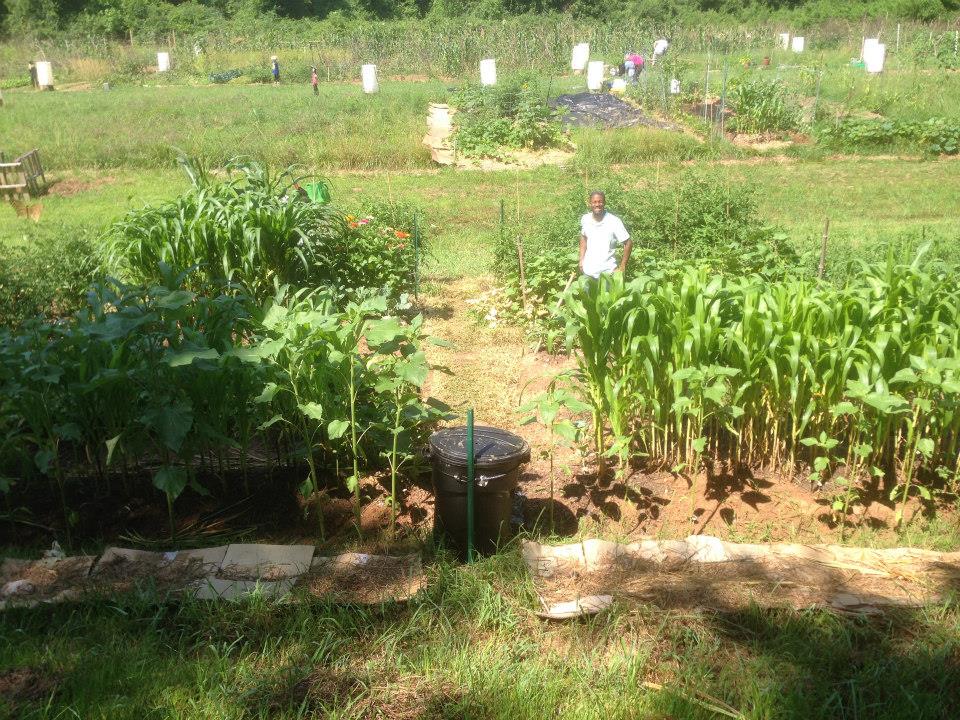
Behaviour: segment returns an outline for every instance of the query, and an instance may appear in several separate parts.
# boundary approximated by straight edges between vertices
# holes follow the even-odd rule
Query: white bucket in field
[[[864,60],[865,68],[868,73],[879,73],[883,71],[885,60],[885,44],[877,43],[869,48],[865,53]]]
[[[361,69],[361,73],[363,92],[370,94],[378,92],[377,68],[375,64],[364,64]]]
[[[39,61],[35,63],[37,82],[38,86],[42,88],[47,87],[53,87],[53,80],[52,67],[50,61]]]
[[[429,106],[429,125],[434,128],[447,129],[452,127],[452,121],[449,106],[445,104],[434,103]]]
[[[582,71],[586,69],[589,58],[589,52],[590,50],[589,43],[579,43],[573,47],[571,62],[571,69],[577,71]]]
[[[587,69],[587,86],[590,91],[599,91],[602,87],[604,72],[604,61],[589,61]]]
[[[798,53],[805,51],[805,37],[801,36],[796,36],[792,38],[791,44],[791,48],[793,52]]]
[[[680,93],[680,81],[677,79],[671,79],[670,84],[670,94],[676,95]]]
[[[868,56],[879,43],[879,38],[865,38],[863,42],[861,55],[861,59],[865,61]]]
[[[790,33],[779,33],[779,41],[781,45],[784,50],[788,49],[790,46]]]
[[[495,59],[485,59],[480,61],[480,83],[484,86],[491,86],[496,84],[496,63]]]
[[[166,72],[170,70],[170,56],[168,52],[157,52],[157,68],[158,72]]]

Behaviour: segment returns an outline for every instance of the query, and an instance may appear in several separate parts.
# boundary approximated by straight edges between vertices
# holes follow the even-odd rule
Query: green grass
[[[369,609],[253,600],[236,604],[156,603],[148,595],[93,604],[10,611],[0,614],[0,670],[18,666],[39,667],[57,679],[57,691],[44,700],[6,708],[8,718],[81,717],[85,719],[378,717],[469,718],[676,718],[706,720],[721,716],[703,706],[721,701],[754,720],[833,718],[949,718],[960,702],[960,671],[954,661],[960,635],[960,617],[955,606],[903,612],[876,619],[848,619],[823,612],[749,609],[729,614],[675,612],[621,604],[595,619],[560,623],[539,620],[532,612],[534,601],[517,552],[512,552],[469,566],[432,565],[428,590],[408,605]]]
[[[279,165],[297,164],[318,169],[381,169],[404,170],[430,166],[429,153],[420,141],[425,131],[426,105],[432,100],[444,97],[445,87],[438,83],[383,83],[379,94],[365,96],[358,85],[324,84],[318,97],[314,97],[309,86],[274,85],[189,87],[185,86],[118,87],[108,92],[97,90],[43,93],[28,90],[6,93],[5,121],[17,129],[18,148],[40,147],[45,166],[53,169],[74,168],[154,168],[168,165],[176,148],[219,164],[236,155],[247,155]]]

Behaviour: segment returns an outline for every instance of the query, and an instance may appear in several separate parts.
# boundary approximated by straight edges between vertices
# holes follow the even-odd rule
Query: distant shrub
[[[736,114],[729,123],[730,128],[740,133],[749,134],[795,130],[800,124],[800,110],[789,98],[786,87],[781,81],[756,78],[746,80],[733,86],[730,99]]]
[[[824,144],[847,148],[876,148],[900,145],[916,147],[924,152],[936,155],[954,155],[960,152],[960,122],[943,118],[931,118],[925,121],[915,122],[896,120],[884,118],[845,118],[838,123],[825,125],[819,129],[819,138]]]

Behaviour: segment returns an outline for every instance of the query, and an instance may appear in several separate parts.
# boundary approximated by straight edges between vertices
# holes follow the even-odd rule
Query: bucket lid
[[[479,425],[474,427],[474,439],[475,467],[485,468],[514,461],[519,464],[530,460],[530,447],[524,439],[517,435],[501,429]],[[466,437],[466,426],[459,426],[440,430],[432,434],[429,441],[431,453],[450,463],[466,466],[467,460]]]

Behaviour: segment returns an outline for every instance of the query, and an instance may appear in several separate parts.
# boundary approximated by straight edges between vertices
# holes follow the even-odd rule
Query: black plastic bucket
[[[475,483],[474,498],[474,548],[478,554],[493,554],[502,542],[511,538],[512,494],[518,483],[521,465],[530,460],[530,446],[519,436],[500,429],[483,426],[474,426]],[[434,538],[448,547],[463,561],[467,557],[467,467],[466,426],[442,429],[433,434],[429,440],[435,497]]]

